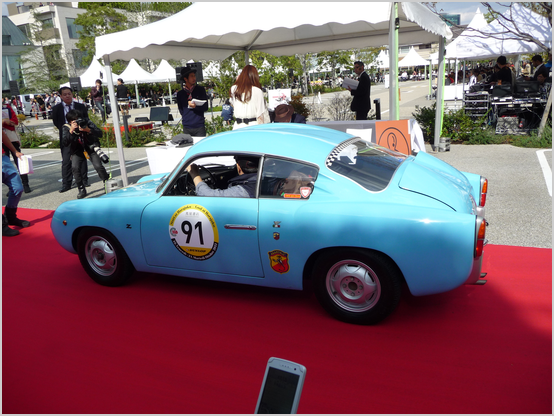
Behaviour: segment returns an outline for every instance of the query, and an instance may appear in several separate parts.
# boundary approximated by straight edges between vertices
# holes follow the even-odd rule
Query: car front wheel
[[[313,276],[315,294],[319,301],[327,312],[341,321],[357,324],[374,324],[379,322],[395,311],[400,299],[402,277],[395,264],[388,258],[381,254],[371,251],[351,249],[345,249],[322,255],[314,267]]]
[[[114,236],[110,233],[104,230],[95,228],[86,228],[79,234],[77,242],[77,249],[80,261],[84,269],[95,282],[107,286],[118,286],[124,284],[134,271],[133,265],[122,247]]]

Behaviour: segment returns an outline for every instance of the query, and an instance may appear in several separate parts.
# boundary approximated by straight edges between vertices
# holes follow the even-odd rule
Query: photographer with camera
[[[62,134],[62,145],[70,148],[72,170],[79,192],[77,199],[84,198],[87,194],[81,175],[81,166],[86,164],[86,160],[90,159],[101,180],[105,181],[110,178],[102,163],[108,163],[110,158],[101,151],[99,140],[102,136],[102,132],[93,122],[88,119],[82,119],[80,111],[72,110],[67,113],[66,118],[69,124],[64,124]]]

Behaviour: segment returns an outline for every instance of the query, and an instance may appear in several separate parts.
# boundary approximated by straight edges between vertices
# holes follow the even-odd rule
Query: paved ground
[[[552,150],[526,149],[505,145],[491,145],[477,146],[451,145],[451,152],[433,153],[429,147],[429,152],[460,170],[477,173],[488,178],[490,183],[487,205],[487,219],[490,225],[486,234],[491,244],[539,247],[552,248],[552,198],[551,194],[552,166]],[[59,149],[23,149],[24,153],[32,155],[36,172],[30,176],[30,184],[33,192],[24,194],[20,202],[20,207],[42,209],[55,209],[64,201],[75,199],[77,194],[76,188],[60,195],[61,156]],[[409,118],[417,106],[429,106],[432,102],[425,99],[428,92],[428,85],[424,82],[401,82],[401,95],[400,112],[401,118]],[[129,183],[135,183],[140,177],[150,174],[145,148],[124,149],[124,150]],[[89,164],[89,176],[92,186],[88,188],[89,198],[102,195],[103,187],[91,164]],[[372,87],[372,99],[380,97],[384,120],[388,111],[388,90],[379,85]],[[111,164],[106,166],[112,171],[112,176],[117,179],[120,175],[116,149],[110,149]],[[51,128],[51,121],[34,120],[29,124],[42,128]],[[132,117],[150,114],[147,109],[136,109],[131,111]],[[6,204],[7,186],[2,186],[2,206]],[[176,123],[179,119],[173,104],[172,110]],[[324,95],[323,100],[331,99],[331,95]]]

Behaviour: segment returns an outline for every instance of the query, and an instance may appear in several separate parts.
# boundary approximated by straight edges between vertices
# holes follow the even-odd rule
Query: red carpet
[[[552,413],[552,250],[520,247],[486,246],[484,267],[489,281],[485,286],[464,286],[445,294],[416,298],[405,293],[397,311],[380,325],[371,327],[349,325],[334,320],[325,313],[309,290],[297,292],[209,282],[138,273],[130,284],[115,289],[94,283],[84,272],[77,257],[66,252],[55,242],[50,230],[51,211],[19,209],[19,217],[33,222],[20,236],[2,239],[3,260],[2,397],[3,413],[253,413],[266,363],[270,355],[296,361],[307,366],[307,376],[298,413]]]

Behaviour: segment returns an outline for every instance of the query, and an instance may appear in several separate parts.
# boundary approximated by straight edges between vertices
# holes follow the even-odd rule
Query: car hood
[[[120,189],[115,190],[105,195],[101,196],[101,198],[107,198],[136,197],[140,197],[154,195],[156,191],[162,180],[157,174],[155,179],[146,178],[142,178],[140,182]]]
[[[471,193],[472,189],[471,185],[465,176],[459,171],[450,165],[426,153],[420,152],[417,157],[404,163],[405,169],[399,182],[399,187],[405,190],[418,193],[440,201],[458,212],[475,213],[475,202]]]

